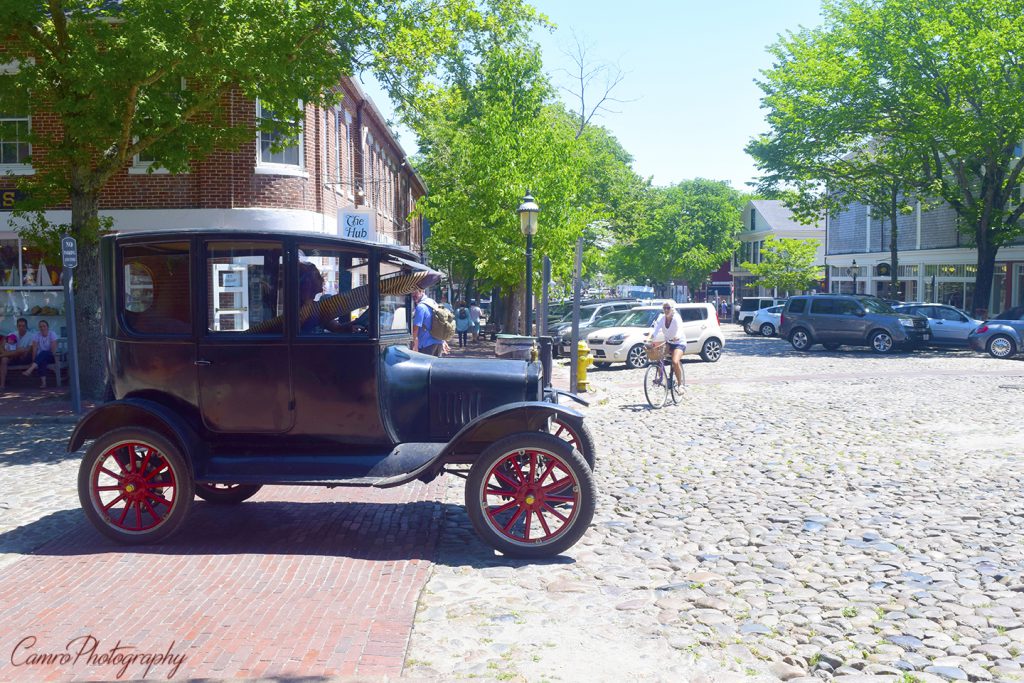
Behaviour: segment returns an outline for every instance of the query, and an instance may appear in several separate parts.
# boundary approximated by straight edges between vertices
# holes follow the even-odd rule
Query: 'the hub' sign
[[[374,214],[370,211],[338,211],[338,233],[341,237],[372,242],[376,242],[377,238]]]

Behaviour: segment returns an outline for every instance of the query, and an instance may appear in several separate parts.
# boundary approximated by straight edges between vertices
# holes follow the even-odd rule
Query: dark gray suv
[[[878,354],[890,353],[897,347],[911,347],[929,340],[930,336],[928,321],[924,316],[897,312],[886,302],[876,297],[847,295],[792,296],[787,302],[780,321],[780,336],[789,340],[794,348],[800,351],[806,351],[819,342],[828,350],[836,350],[840,345],[869,346]]]

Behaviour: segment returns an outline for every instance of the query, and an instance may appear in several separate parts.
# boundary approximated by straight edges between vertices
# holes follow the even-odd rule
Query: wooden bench
[[[58,344],[57,351],[54,355],[55,359],[54,363],[50,365],[49,371],[53,373],[56,379],[56,386],[61,388],[62,384],[63,376],[67,371],[67,355],[66,340],[62,339],[58,339]],[[30,367],[31,362],[21,362],[8,365],[7,380],[9,384],[12,378],[19,376]]]
[[[496,337],[501,331],[500,326],[494,322],[489,322],[481,327],[481,336],[488,337],[492,341],[496,341]]]

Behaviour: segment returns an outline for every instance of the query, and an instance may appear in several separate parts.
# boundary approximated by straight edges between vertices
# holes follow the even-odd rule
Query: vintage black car
[[[124,543],[142,543],[162,540],[182,526],[195,495],[211,503],[240,503],[268,484],[392,487],[449,472],[467,478],[465,507],[482,540],[509,556],[540,557],[563,552],[582,536],[594,515],[594,443],[580,413],[559,405],[539,362],[437,358],[410,351],[411,292],[439,278],[403,248],[308,234],[248,231],[200,230],[116,234],[101,239],[101,267],[106,353],[113,399],[83,417],[68,444],[72,453],[91,439],[79,470],[79,496],[86,515],[102,533]]]

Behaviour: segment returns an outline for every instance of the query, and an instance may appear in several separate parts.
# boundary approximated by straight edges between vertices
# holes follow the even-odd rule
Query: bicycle
[[[655,409],[663,407],[670,401],[674,404],[678,404],[681,397],[685,391],[685,369],[681,366],[682,383],[676,383],[672,366],[671,357],[664,354],[664,346],[655,346],[647,344],[649,363],[644,379],[644,389],[647,402]],[[660,350],[661,358],[653,357]]]

